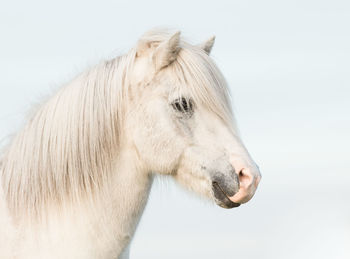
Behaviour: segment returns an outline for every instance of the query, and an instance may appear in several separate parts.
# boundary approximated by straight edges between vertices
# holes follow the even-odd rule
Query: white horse
[[[128,257],[129,245],[147,201],[155,172],[172,176],[179,182],[195,192],[208,198],[225,208],[236,207],[252,198],[260,180],[260,173],[236,132],[227,85],[224,78],[209,55],[214,42],[214,37],[203,44],[195,46],[181,40],[179,32],[172,34],[158,29],[145,34],[127,54],[102,63],[83,73],[62,88],[41,106],[3,152],[0,164],[1,175],[0,208],[0,258],[121,258]]]

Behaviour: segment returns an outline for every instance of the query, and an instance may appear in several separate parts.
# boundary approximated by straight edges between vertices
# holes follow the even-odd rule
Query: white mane
[[[38,213],[51,204],[58,206],[68,203],[77,202],[84,197],[90,199],[108,181],[114,157],[118,156],[118,148],[123,136],[123,120],[130,95],[129,89],[130,73],[135,62],[136,50],[132,49],[128,54],[102,63],[82,74],[65,86],[55,95],[42,105],[36,113],[12,141],[5,151],[1,163],[1,181],[10,212],[15,216]],[[227,124],[234,128],[227,85],[222,75],[214,63],[202,49],[180,41],[181,49],[176,60],[165,69],[171,69],[175,80],[190,87],[190,92],[195,102],[201,103],[216,114]],[[152,31],[144,36],[141,41],[156,45],[168,38],[169,34],[163,31]]]

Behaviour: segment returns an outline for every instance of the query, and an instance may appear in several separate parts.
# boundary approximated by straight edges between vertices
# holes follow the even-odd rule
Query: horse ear
[[[198,45],[197,46],[202,49],[209,55],[215,42],[215,36],[213,36],[206,41]]]
[[[167,66],[174,61],[177,57],[178,53],[180,49],[179,43],[180,41],[180,33],[179,31],[174,34],[167,40],[161,43],[157,48],[153,54],[153,60],[155,64],[156,70],[159,70]]]
[[[144,40],[140,39],[137,43],[136,50],[136,56],[141,56],[148,47],[149,49],[149,46],[150,44]]]

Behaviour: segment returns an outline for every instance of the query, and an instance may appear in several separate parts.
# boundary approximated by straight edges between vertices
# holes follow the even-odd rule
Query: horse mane
[[[128,87],[130,83],[130,72],[136,57],[135,47],[128,54],[101,63],[80,75],[62,88],[46,102],[42,104],[34,115],[29,120],[25,126],[13,139],[4,151],[0,164],[2,186],[8,205],[9,210],[15,215],[21,215],[20,212],[31,213],[39,213],[46,206],[54,202],[56,206],[69,202],[76,202],[86,195],[92,198],[96,192],[108,181],[111,171],[113,159],[118,156],[121,133],[129,91]],[[220,71],[204,51],[181,40],[181,49],[176,60],[165,69],[169,69],[178,81],[189,86],[189,90],[195,101],[203,104],[229,124],[233,125],[229,94],[226,82]],[[145,34],[141,40],[149,42],[155,45],[169,38],[169,32],[157,30]]]
[[[133,62],[133,52],[127,55],[118,57],[112,60],[104,62],[81,74],[52,97],[46,103],[42,104],[34,115],[14,138],[3,155],[1,168],[3,189],[8,202],[10,211],[18,212],[23,210],[27,212],[33,209],[37,210],[52,200],[62,204],[67,198],[78,199],[83,194],[91,194],[107,180],[111,161],[110,157],[117,153],[123,114],[123,103],[128,77],[128,71]]]

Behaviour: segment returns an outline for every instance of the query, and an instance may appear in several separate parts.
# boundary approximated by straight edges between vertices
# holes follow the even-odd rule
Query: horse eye
[[[193,112],[193,104],[191,99],[181,98],[177,99],[172,103],[173,110],[174,109],[179,112],[184,113],[185,113],[189,114]]]

